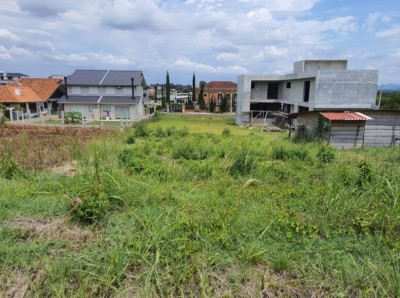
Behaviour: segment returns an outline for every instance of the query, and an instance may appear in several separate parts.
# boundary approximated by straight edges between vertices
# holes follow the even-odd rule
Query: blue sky
[[[33,77],[46,77],[53,74],[69,75],[76,69],[118,69],[143,70],[147,83],[163,82],[168,69],[172,83],[191,84],[192,73],[196,72],[196,81],[226,80],[237,81],[237,75],[255,73],[291,73],[293,61],[305,59],[349,59],[349,69],[379,69],[379,84],[400,83],[400,0],[215,0],[72,0],[64,1],[42,0],[1,0],[0,13],[0,70],[25,73]]]

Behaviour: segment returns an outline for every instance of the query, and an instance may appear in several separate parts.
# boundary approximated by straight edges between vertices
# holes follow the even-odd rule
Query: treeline
[[[382,95],[378,94],[377,99],[377,103],[378,105],[380,100],[380,109],[383,110],[400,110],[400,94],[399,90],[394,92],[383,92]]]

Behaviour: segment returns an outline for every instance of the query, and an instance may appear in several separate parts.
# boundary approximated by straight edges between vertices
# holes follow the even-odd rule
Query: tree
[[[166,102],[168,109],[170,106],[170,80],[168,71],[167,70],[166,79]]]
[[[154,95],[155,101],[157,104],[157,87],[158,87],[156,83],[154,89],[155,87],[155,94]]]
[[[196,102],[195,91],[195,72],[193,72],[192,83],[192,101],[193,103]]]
[[[386,92],[382,94],[380,109],[385,110],[400,110],[400,92]],[[379,94],[378,96],[378,101],[379,99]]]
[[[228,112],[229,110],[228,102],[225,94],[222,98],[222,99],[220,107],[220,111],[221,113]]]
[[[213,94],[209,103],[209,109],[210,113],[214,113],[215,111],[215,104],[214,97]]]
[[[200,89],[198,99],[198,103],[200,107],[200,109],[204,109],[206,106],[204,99],[204,91],[205,81],[200,81]]]
[[[162,84],[161,87],[161,97],[162,95],[161,100],[163,110],[165,108],[166,108],[165,98],[164,93],[164,84]]]

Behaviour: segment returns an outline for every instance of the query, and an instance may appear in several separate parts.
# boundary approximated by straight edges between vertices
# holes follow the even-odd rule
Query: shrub
[[[149,136],[150,134],[150,132],[146,124],[144,123],[138,123],[135,127],[135,131],[134,136],[136,137],[140,137],[145,138]]]
[[[190,134],[188,128],[186,127],[182,127],[181,129],[177,131],[177,135],[180,137],[184,137],[189,135]]]
[[[222,132],[222,136],[227,137],[231,136],[231,132],[229,128],[225,128]]]
[[[229,169],[229,173],[233,175],[246,175],[250,174],[253,169],[255,169],[256,165],[256,160],[255,156],[251,152],[244,150],[239,150],[237,153],[232,156],[233,160],[232,164]]]
[[[82,197],[77,197],[72,200],[71,205],[71,212],[73,219],[74,219],[82,224],[92,224],[97,222],[103,218],[107,211],[110,207],[110,202],[108,196],[104,190],[101,184],[95,184],[97,183],[89,185],[82,194]]]
[[[160,127],[157,127],[153,134],[154,136],[159,138],[166,137],[167,135],[165,131]]]
[[[18,177],[22,174],[22,172],[20,168],[16,162],[12,158],[11,154],[4,154],[0,159],[0,177],[2,177],[6,179],[12,179]]]
[[[208,157],[208,152],[206,148],[198,146],[197,147],[192,144],[193,143],[187,142],[185,144],[181,144],[181,145],[174,148],[172,153],[172,157],[175,159],[183,158],[189,160],[200,160],[204,159]]]
[[[372,181],[372,172],[371,165],[368,163],[364,161],[358,164],[359,173],[357,183],[358,186],[364,186]]]
[[[127,137],[126,142],[128,144],[134,144],[135,142],[135,136],[133,135],[131,135]]]
[[[303,161],[308,157],[308,152],[307,150],[302,148],[300,149],[287,149],[282,146],[278,146],[280,147],[274,147],[272,150],[272,158],[278,160],[282,160],[295,159]]]
[[[73,124],[82,124],[82,114],[80,112],[72,111],[70,112],[66,112],[64,116],[65,120],[70,123]]]
[[[323,146],[319,148],[317,155],[318,158],[321,163],[330,163],[335,160],[335,156],[333,152],[329,147]]]
[[[7,117],[3,115],[4,116],[0,116],[0,125],[4,125],[5,123],[9,121],[9,119]]]
[[[139,173],[143,171],[144,167],[144,161],[143,154],[140,153],[133,149],[129,149],[127,148],[125,149],[119,153],[118,158],[121,165],[129,169],[133,170],[137,173]]]

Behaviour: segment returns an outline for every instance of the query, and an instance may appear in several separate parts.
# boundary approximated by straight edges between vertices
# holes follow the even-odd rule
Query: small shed
[[[328,121],[329,135],[327,141],[335,147],[343,149],[354,148],[359,148],[364,146],[364,137],[366,121],[369,120],[373,120],[373,118],[359,112],[344,112],[340,113],[336,112],[321,112],[320,115]]]

